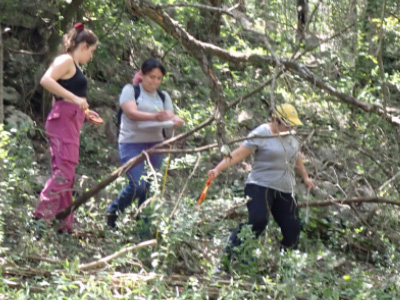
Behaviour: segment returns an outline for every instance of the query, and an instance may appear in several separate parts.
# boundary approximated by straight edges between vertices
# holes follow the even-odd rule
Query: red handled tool
[[[215,178],[215,177],[212,173],[208,178],[206,183],[203,189],[201,194],[197,200],[196,205],[200,205],[204,200],[205,199],[209,188],[212,182]]]

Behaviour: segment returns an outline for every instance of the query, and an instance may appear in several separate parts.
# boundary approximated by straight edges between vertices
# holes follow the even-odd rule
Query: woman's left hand
[[[303,181],[305,185],[308,190],[313,190],[316,186],[313,182],[311,178],[307,177],[307,178],[303,180]]]
[[[172,120],[174,123],[173,129],[175,129],[184,125],[184,120],[182,120],[179,116],[175,115]]]
[[[85,116],[88,121],[90,119],[89,115],[96,115],[94,116],[99,117],[98,113],[95,112],[91,110],[87,109],[85,111]]]

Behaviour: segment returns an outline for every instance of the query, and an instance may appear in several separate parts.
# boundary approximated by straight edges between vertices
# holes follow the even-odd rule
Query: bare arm
[[[295,170],[297,174],[301,177],[305,185],[308,189],[312,190],[316,187],[312,180],[310,179],[306,169],[303,162],[301,155],[299,154],[296,161]]]
[[[172,119],[174,116],[173,112],[169,110],[162,110],[156,113],[143,112],[143,111],[138,110],[138,108],[135,100],[130,100],[132,101],[127,101],[122,104],[121,107],[123,111],[128,117],[130,119],[134,121],[166,121]]]
[[[208,171],[208,176],[212,175],[216,177],[223,171],[227,169],[231,166],[233,166],[242,161],[247,157],[253,152],[252,150],[242,145],[241,146],[234,150],[231,154],[231,158],[225,158],[213,169]]]
[[[51,65],[47,70],[41,79],[40,84],[47,90],[51,93],[56,95],[62,98],[66,101],[77,104],[82,110],[88,109],[88,104],[85,98],[78,97],[60,85],[57,81],[60,79],[67,79],[71,77],[75,74],[75,67],[74,62],[71,56],[67,55],[63,55],[58,57],[57,57]]]

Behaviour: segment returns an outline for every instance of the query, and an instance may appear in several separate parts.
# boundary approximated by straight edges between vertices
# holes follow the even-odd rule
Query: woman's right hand
[[[89,108],[89,106],[85,98],[77,97],[76,96],[73,100],[74,103],[78,105],[80,109],[84,111],[88,108]]]
[[[174,117],[174,113],[172,111],[168,110],[162,110],[156,113],[156,120],[161,122],[162,121],[167,121],[173,118]]]
[[[219,174],[220,172],[216,169],[218,168],[214,168],[214,169],[209,170],[207,174],[209,178],[210,177],[213,176],[215,179]]]

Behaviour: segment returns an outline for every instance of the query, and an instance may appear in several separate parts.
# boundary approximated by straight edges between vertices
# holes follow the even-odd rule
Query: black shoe
[[[118,217],[116,213],[108,213],[107,216],[107,225],[112,228],[115,229],[117,228],[116,223],[116,221]]]

